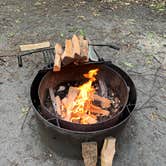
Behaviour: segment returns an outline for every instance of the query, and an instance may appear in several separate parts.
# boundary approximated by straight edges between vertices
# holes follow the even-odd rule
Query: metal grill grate
[[[23,66],[22,57],[27,56],[36,55],[34,54],[39,55],[38,53],[42,53],[44,62],[46,66],[44,67],[47,68],[51,68],[53,66],[54,58],[54,48],[41,48],[43,49],[39,49],[25,53],[17,56],[18,60],[18,64],[20,68],[21,67]]]
[[[44,69],[49,69],[53,67],[55,53],[53,52],[55,51],[54,47],[49,47],[51,48],[42,48],[31,51],[21,54],[17,56],[18,60],[18,66],[21,67],[23,66],[22,57],[26,56],[35,55],[40,55],[37,53],[42,53],[43,57],[43,58],[45,65]],[[105,60],[101,57],[99,55],[95,49],[94,50],[94,46],[101,47],[107,47],[117,50],[121,49],[120,48],[111,44],[89,44],[89,47],[91,47],[93,51],[93,54],[95,54],[97,61],[103,61]],[[89,60],[92,61],[93,61],[90,57],[89,55]]]

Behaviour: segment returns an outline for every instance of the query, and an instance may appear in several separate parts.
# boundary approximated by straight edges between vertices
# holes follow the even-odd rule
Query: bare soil
[[[37,123],[32,109],[27,117],[23,130],[21,128],[27,110],[31,104],[29,92],[32,81],[38,70],[43,67],[42,58],[38,56],[24,58],[24,64],[23,68],[18,68],[16,56],[19,52],[19,45],[23,44],[39,42],[49,40],[53,46],[57,42],[63,42],[66,37],[71,35],[76,32],[84,33],[90,38],[93,43],[113,43],[117,45],[122,49],[119,52],[105,47],[101,49],[97,48],[99,54],[107,60],[111,60],[117,65],[123,68],[133,79],[137,88],[138,96],[137,108],[135,112],[117,141],[116,153],[113,164],[115,166],[166,166],[166,114],[165,110],[166,106],[166,71],[160,67],[166,55],[166,14],[165,10],[158,10],[161,8],[152,8],[149,4],[137,3],[121,3],[120,5],[114,4],[108,1],[85,1],[67,0],[69,1],[42,0],[38,1],[34,0],[24,0],[26,1],[16,0],[12,1],[6,0],[0,1],[0,115],[0,166],[51,166],[55,165],[60,166],[76,166],[83,165],[83,161],[77,160],[73,160],[59,156],[42,143],[40,136],[38,132]]]

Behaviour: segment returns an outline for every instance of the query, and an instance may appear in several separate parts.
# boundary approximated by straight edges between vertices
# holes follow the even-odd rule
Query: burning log
[[[74,113],[72,111],[71,116],[72,117],[71,120],[73,122],[84,124],[92,124],[97,123],[97,117],[94,115],[90,114],[90,115],[83,113],[78,112]]]
[[[93,118],[93,116],[86,114],[85,113],[81,120],[81,124],[93,124],[97,123],[97,119],[96,121],[97,117]]]
[[[97,149],[97,143],[95,142],[83,142],[82,145],[82,158],[83,156],[85,166],[96,166],[97,162],[97,156],[98,158]]]
[[[66,105],[66,108],[70,106],[68,105],[72,105],[72,101],[73,103],[74,101],[78,95],[80,91],[77,87],[70,87],[68,92],[67,97],[66,96],[63,100],[62,98],[62,103],[63,103],[65,107]]]
[[[91,105],[90,110],[88,110],[92,113],[100,114],[104,116],[107,116],[111,113],[109,111],[101,109],[101,108],[92,104]]]
[[[101,102],[102,109],[103,108],[109,108],[111,104],[111,100],[107,99],[109,98],[102,97],[96,94],[93,95],[95,101],[96,100]]]
[[[86,40],[82,37],[84,36],[79,36],[80,50],[80,62],[87,62],[88,60],[88,40]]]
[[[73,51],[72,40],[68,39],[66,39],[65,44],[65,49],[63,54],[62,55],[62,62],[65,66],[66,65],[74,61],[74,56]]]
[[[67,97],[66,96],[63,100],[62,98],[62,102],[64,106],[64,107],[66,110],[66,115],[64,119],[65,120],[66,120],[70,121],[71,115],[71,111],[73,108],[73,103],[78,95],[80,91],[78,88],[74,87],[70,87],[68,92]]]
[[[63,53],[63,51],[62,47],[58,42],[55,46],[55,54],[54,65],[53,70],[54,72],[59,71],[60,71],[61,67],[61,57]]]

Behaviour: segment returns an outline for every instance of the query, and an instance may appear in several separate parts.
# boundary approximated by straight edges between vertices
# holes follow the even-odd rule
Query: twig
[[[31,108],[31,105],[28,109],[28,110],[23,121],[21,128],[21,130],[23,130],[25,122],[27,118]]]
[[[156,62],[158,62],[161,66],[162,63],[153,55],[152,55],[154,60],[156,60]]]

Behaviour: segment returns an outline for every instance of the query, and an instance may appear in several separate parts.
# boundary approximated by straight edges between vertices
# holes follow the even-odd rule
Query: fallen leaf
[[[100,16],[99,12],[98,14],[97,11],[94,11],[92,12],[93,16],[97,17],[95,16]]]
[[[15,21],[17,24],[21,22],[19,19],[16,19]]]
[[[79,31],[81,36],[85,36],[84,37],[86,36],[85,30],[81,29]]]
[[[13,32],[9,32],[8,36],[9,38],[14,36],[16,34]]]
[[[60,33],[60,37],[64,38],[62,37],[64,37],[64,33]]]
[[[123,62],[123,64],[130,68],[133,68],[135,66],[131,63],[127,62]]]
[[[24,107],[22,108],[21,109],[21,114],[19,118],[20,119],[24,117],[29,111],[30,110],[29,107]]]
[[[42,3],[38,1],[34,4],[34,6],[38,6],[42,5]]]
[[[84,20],[85,21],[86,20],[85,16],[77,16],[78,18]]]

